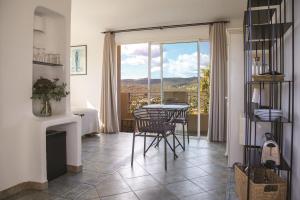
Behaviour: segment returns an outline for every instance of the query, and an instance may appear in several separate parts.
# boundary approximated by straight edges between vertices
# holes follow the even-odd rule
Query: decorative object
[[[41,77],[34,83],[33,87],[32,96],[31,98],[40,100],[42,103],[42,108],[40,111],[40,116],[44,117],[51,116],[52,112],[50,100],[61,101],[62,98],[67,96],[69,93],[66,89],[66,83],[58,84],[59,79],[55,79],[52,81],[48,79]]]
[[[246,199],[253,200],[285,200],[287,193],[287,182],[270,169],[260,168],[252,168],[251,171],[249,183],[249,191],[248,188],[248,181],[249,177],[247,175],[247,169],[242,166],[235,165],[235,172],[236,192],[238,199],[243,200],[248,200]],[[249,198],[247,198],[247,192],[249,192]]]
[[[258,104],[260,106],[267,106],[267,94],[265,89],[254,88],[253,90],[252,101],[254,103]]]
[[[283,116],[283,114],[282,110],[276,109],[255,109],[254,111],[254,115],[258,116],[260,119],[265,121],[269,120],[273,121],[271,120],[276,120]]]
[[[71,75],[87,75],[87,45],[80,45],[76,46],[71,46],[70,66],[71,67],[70,71]]]

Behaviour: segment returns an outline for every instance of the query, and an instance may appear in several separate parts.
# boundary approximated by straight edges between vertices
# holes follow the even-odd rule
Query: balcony
[[[161,92],[151,92],[151,95],[148,101],[148,93],[136,92],[121,92],[121,99],[120,103],[121,109],[121,132],[132,132],[134,128],[133,112],[136,108],[140,107],[149,103],[152,104],[161,104]],[[174,91],[165,91],[163,95],[164,95],[164,99],[162,103],[187,103],[191,106],[188,112],[188,125],[187,130],[191,136],[197,136],[198,118],[198,92]],[[207,91],[200,91],[200,133],[203,137],[207,135],[208,125],[208,100]]]

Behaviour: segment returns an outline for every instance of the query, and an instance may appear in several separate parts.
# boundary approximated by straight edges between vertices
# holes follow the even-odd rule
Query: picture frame
[[[77,45],[75,46],[71,46],[70,57],[70,74],[73,75],[87,75],[87,45]]]

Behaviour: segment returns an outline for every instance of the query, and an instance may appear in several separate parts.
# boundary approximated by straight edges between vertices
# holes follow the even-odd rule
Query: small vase
[[[40,116],[45,117],[51,116],[52,114],[52,110],[51,105],[49,100],[43,100],[42,103],[42,108],[40,112]]]

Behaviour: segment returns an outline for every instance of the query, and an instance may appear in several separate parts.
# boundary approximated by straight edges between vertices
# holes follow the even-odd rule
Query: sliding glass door
[[[207,113],[208,109],[209,65],[209,43],[206,41],[198,41],[194,42],[160,43],[127,44],[121,46],[121,97],[120,101],[121,109],[121,131],[132,131],[133,127],[133,120],[132,113],[136,108],[149,103],[154,104],[162,103],[166,104],[179,103],[186,103],[190,105],[189,114],[189,121],[187,129],[190,134],[194,136],[206,135],[207,129],[208,117]]]
[[[189,104],[190,106],[188,119],[189,123],[187,128],[190,135],[198,136],[198,106],[199,76],[198,53],[198,42],[191,42],[185,43],[181,43],[172,43],[162,44],[163,48],[164,55],[163,60],[163,73],[162,78],[163,84],[162,91],[163,91],[162,95],[163,103],[166,104]]]

